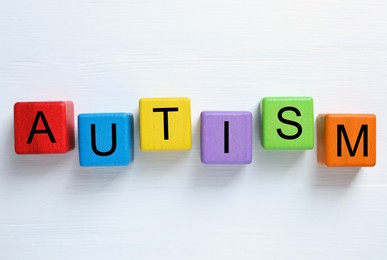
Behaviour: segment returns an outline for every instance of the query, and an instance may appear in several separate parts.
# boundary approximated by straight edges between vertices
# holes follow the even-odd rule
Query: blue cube
[[[78,132],[79,152],[80,166],[124,166],[132,162],[134,158],[133,115],[126,113],[95,113],[91,114],[80,114],[78,117]]]

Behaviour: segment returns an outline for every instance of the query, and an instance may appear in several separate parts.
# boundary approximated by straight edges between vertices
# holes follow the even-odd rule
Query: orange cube
[[[329,167],[359,167],[366,166],[370,167],[376,165],[376,116],[372,114],[324,114],[317,117],[317,148],[318,162]]]

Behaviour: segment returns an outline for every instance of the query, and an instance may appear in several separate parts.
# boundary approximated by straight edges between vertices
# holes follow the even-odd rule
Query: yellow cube
[[[139,100],[140,139],[140,147],[142,151],[163,151],[186,150],[190,150],[192,146],[191,114],[190,109],[190,99],[185,97],[183,98],[143,98]]]

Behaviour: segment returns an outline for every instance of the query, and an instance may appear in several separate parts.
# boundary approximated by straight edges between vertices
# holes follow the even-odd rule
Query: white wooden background
[[[385,131],[387,127],[387,2],[383,0],[179,0],[70,0],[62,1],[40,0],[2,0],[0,6],[0,259],[211,259],[314,259],[387,260],[387,143]],[[117,111],[134,112],[136,117],[135,160],[131,166],[114,168],[80,168],[77,149],[65,155],[16,156],[13,149],[13,103],[28,100],[72,100],[75,104],[76,113]],[[258,103],[263,96],[303,95],[315,97],[315,114],[329,112],[356,112],[376,113],[378,121],[378,160],[375,168],[349,169],[328,169],[317,165],[316,150],[301,152],[264,151],[259,143]],[[173,153],[141,153],[138,147],[138,98],[159,96],[189,96],[192,102],[193,148],[191,152]],[[254,127],[253,164],[245,166],[208,166],[200,163],[199,115],[202,110],[248,110],[254,113]]]

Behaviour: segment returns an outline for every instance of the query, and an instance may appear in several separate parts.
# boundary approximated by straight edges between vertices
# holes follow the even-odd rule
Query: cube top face
[[[134,157],[133,132],[133,115],[125,113],[94,113],[92,114],[80,114],[78,117],[78,130],[79,148],[80,166],[124,166],[133,161]]]
[[[376,163],[376,116],[372,114],[326,114],[319,116],[317,124],[318,128],[318,162],[330,167],[373,167]]]
[[[313,149],[314,145],[314,110],[313,99],[310,97],[267,97],[262,99],[261,104],[261,114],[262,120],[261,124],[262,134],[262,145],[264,149],[281,150],[306,150]]]
[[[143,98],[139,100],[140,142],[140,147],[142,151],[167,151],[190,150],[192,146],[191,114],[190,107],[190,102],[189,98],[181,97],[183,98]]]
[[[249,164],[252,160],[252,115],[250,112],[242,111],[203,111],[201,114],[201,159],[204,164]]]
[[[74,149],[74,104],[70,101],[51,101],[49,102],[17,102],[14,106],[14,130],[15,152],[19,154],[34,154],[57,153],[64,153]]]

